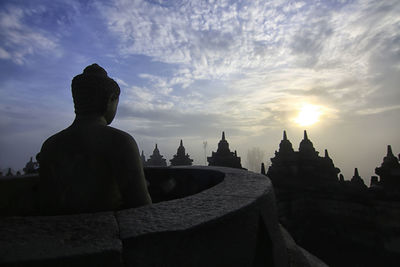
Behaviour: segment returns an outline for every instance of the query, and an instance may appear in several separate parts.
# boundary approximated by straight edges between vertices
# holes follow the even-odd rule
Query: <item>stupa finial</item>
[[[387,157],[394,157],[392,150],[391,145],[388,145],[387,148]]]
[[[354,176],[357,177],[359,176],[358,168],[355,168],[354,172]]]
[[[261,174],[265,175],[266,174],[265,167],[264,163],[261,163]]]

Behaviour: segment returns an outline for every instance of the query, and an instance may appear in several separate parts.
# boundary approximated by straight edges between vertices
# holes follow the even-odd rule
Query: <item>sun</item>
[[[321,115],[322,115],[321,108],[318,106],[310,104],[304,104],[301,108],[299,112],[297,117],[294,119],[295,123],[296,123],[301,126],[309,126],[314,124],[318,122]]]

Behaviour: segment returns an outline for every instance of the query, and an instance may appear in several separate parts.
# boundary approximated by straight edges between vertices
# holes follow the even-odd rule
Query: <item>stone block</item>
[[[64,216],[11,217],[3,218],[0,221],[0,264],[3,266],[121,266],[121,260],[122,244],[118,235],[118,226],[112,213],[98,213],[94,214],[84,214]]]

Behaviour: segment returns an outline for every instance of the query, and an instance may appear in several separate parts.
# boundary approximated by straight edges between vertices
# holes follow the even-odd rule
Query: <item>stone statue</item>
[[[71,126],[47,139],[43,144],[38,159],[40,167],[40,208],[42,213],[49,214],[63,214],[112,210],[141,206],[152,203],[148,193],[141,160],[135,140],[127,133],[109,126],[115,116],[119,99],[120,89],[118,85],[113,79],[109,78],[106,71],[96,63],[85,68],[83,73],[74,77],[71,85],[76,117]]]

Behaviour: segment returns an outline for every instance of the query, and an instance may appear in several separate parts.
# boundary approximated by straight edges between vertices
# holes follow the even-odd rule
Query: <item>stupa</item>
[[[170,160],[172,166],[179,166],[188,165],[192,165],[193,160],[191,159],[189,155],[185,153],[185,149],[183,145],[183,141],[181,139],[180,141],[180,145],[177,150],[177,154],[176,154],[172,157],[174,158]]]
[[[146,166],[167,166],[166,159],[164,159],[162,155],[161,155],[157,145],[156,143],[155,148],[153,151],[153,153],[147,161],[146,164]]]
[[[376,168],[375,172],[380,178],[379,184],[383,186],[384,188],[389,190],[391,191],[395,190],[400,191],[400,166],[399,159],[393,154],[392,149],[390,145],[388,145],[387,148],[387,154],[384,158],[382,163],[381,166]]]
[[[283,138],[279,145],[279,150],[275,152],[275,157],[270,159],[272,163],[267,172],[267,176],[270,177],[274,185],[281,184],[317,184],[323,181],[326,182],[338,182],[337,174],[341,171],[334,166],[332,159],[330,158],[327,150],[326,149],[324,157],[318,156],[319,152],[315,150],[313,144],[309,138],[306,131],[304,131],[304,139],[300,142],[299,151],[294,151],[291,143],[287,137],[286,130],[283,133]]]
[[[226,141],[224,132],[222,132],[222,137],[218,144],[218,148],[216,152],[213,151],[211,157],[207,157],[207,160],[209,164],[209,166],[221,166],[235,168],[242,168],[241,163],[241,159],[237,156],[237,152],[231,152],[229,148],[229,143]]]

